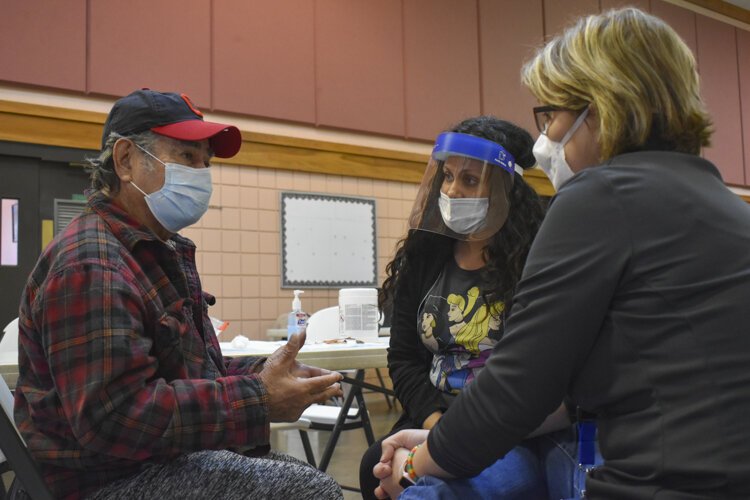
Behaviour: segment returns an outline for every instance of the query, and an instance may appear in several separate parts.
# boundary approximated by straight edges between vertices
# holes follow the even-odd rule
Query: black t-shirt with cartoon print
[[[461,268],[450,258],[445,267],[420,304],[416,327],[423,343],[434,355],[429,377],[433,385],[442,391],[455,394],[473,379],[483,367],[495,343],[501,338],[503,330],[504,306],[502,301],[493,302],[489,307],[483,300],[481,286],[481,270],[468,271]]]

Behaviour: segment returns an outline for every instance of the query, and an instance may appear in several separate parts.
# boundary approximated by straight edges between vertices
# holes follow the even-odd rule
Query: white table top
[[[280,339],[286,339],[288,334],[287,328],[272,328],[266,330],[266,335],[269,340]],[[390,337],[390,327],[379,327],[378,337]]]
[[[321,343],[315,344],[305,344],[298,354],[297,359],[302,362],[309,365],[334,370],[378,368],[387,366],[387,350],[389,343],[389,337],[380,338],[375,342],[362,343],[330,344]],[[223,356],[263,356],[268,355],[286,343],[286,341],[248,341],[248,347],[241,349],[232,348],[232,343],[220,343]]]
[[[308,344],[303,347],[296,358],[306,364],[332,370],[379,368],[387,366],[387,350],[389,338],[381,337],[377,342],[338,344]],[[287,341],[249,341],[249,346],[244,349],[233,348],[231,343],[220,343],[223,356],[264,356],[270,354]],[[0,373],[10,387],[14,388],[18,376],[17,353],[0,353]]]

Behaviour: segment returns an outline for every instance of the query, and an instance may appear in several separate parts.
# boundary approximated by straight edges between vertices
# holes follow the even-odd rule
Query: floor
[[[339,484],[350,486],[359,487],[359,467],[361,456],[368,447],[366,438],[362,429],[354,429],[342,432],[326,472],[335,478]],[[401,414],[401,407],[389,409],[384,396],[376,393],[365,394],[366,405],[368,409],[375,438],[379,438],[388,432]],[[272,448],[287,453],[305,461],[305,456],[299,432],[295,430],[273,432],[271,442]],[[321,456],[330,433],[323,431],[311,431],[309,435],[312,447],[317,458]],[[361,495],[355,492],[344,490],[344,496],[345,500],[361,499]]]

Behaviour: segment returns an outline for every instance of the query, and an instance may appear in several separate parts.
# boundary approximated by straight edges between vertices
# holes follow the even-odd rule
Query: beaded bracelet
[[[417,450],[422,444],[416,446],[410,450],[404,463],[404,472],[403,476],[414,484],[419,478],[415,472],[413,462],[415,454]]]

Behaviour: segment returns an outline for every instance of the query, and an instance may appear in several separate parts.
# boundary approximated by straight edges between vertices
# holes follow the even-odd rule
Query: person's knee
[[[268,471],[264,471],[264,477],[260,479],[258,487],[265,492],[261,497],[265,497],[266,493],[274,495],[268,498],[282,498],[286,500],[305,500],[309,499],[338,500],[343,499],[343,493],[340,486],[333,477],[315,468],[304,465],[298,465],[292,462],[287,462],[276,470],[272,476],[268,475]]]
[[[316,469],[312,469],[309,481],[309,496],[306,498],[312,498],[326,500],[338,500],[343,499],[343,493],[341,488],[334,478]]]
[[[360,465],[360,472],[368,472],[371,476],[372,472],[372,468],[379,462],[382,452],[381,441],[376,441],[366,450],[362,457]]]
[[[373,475],[373,467],[379,462],[382,452],[381,441],[377,441],[366,450],[362,457],[360,465],[360,487],[361,493],[364,499],[370,499],[374,498],[374,489],[378,486],[379,482]]]

